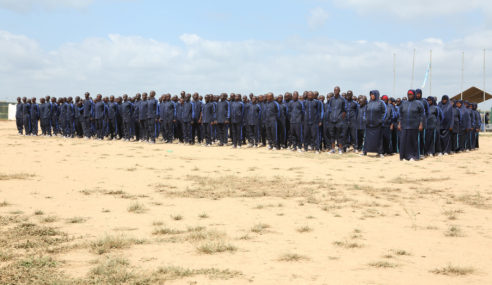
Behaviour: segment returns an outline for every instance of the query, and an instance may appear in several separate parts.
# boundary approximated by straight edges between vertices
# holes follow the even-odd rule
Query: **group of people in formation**
[[[481,123],[481,118],[476,105],[465,101],[452,101],[445,94],[438,104],[435,97],[422,98],[422,90],[409,90],[406,97],[396,99],[380,94],[378,90],[370,91],[369,98],[362,95],[356,97],[350,90],[342,94],[338,86],[332,92],[324,96],[315,91],[306,91],[301,95],[296,91],[276,96],[272,93],[244,96],[237,94],[205,95],[203,99],[197,92],[192,95],[182,91],[180,96],[167,94],[156,98],[156,92],[137,94],[133,97],[127,95],[104,97],[99,94],[93,99],[88,92],[83,98],[57,98],[46,96],[37,103],[36,98],[17,98],[17,125],[19,134],[38,135],[38,121],[41,128],[41,134],[45,136],[59,135],[68,138],[116,139],[154,143],[161,136],[164,143],[172,143],[176,140],[180,143],[224,146],[230,144],[233,148],[265,146],[272,150],[287,149],[300,152],[306,151],[340,153],[351,151],[364,155],[375,153],[381,157],[398,153],[401,160],[417,160],[426,156],[445,155],[477,149]]]

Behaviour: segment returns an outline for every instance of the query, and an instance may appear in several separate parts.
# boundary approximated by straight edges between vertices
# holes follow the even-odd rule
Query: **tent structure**
[[[468,89],[458,94],[451,98],[453,100],[460,100],[461,98],[461,94],[463,95],[462,99],[473,103],[480,103],[484,102],[484,91],[476,87],[473,86]],[[485,101],[491,99],[492,99],[492,95],[486,92],[485,93]]]

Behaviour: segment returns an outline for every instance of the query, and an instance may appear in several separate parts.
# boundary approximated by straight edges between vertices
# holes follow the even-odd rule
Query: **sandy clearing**
[[[154,270],[161,266],[176,265],[191,269],[214,268],[239,271],[244,275],[226,279],[211,279],[202,275],[179,278],[168,283],[178,284],[196,281],[200,284],[492,284],[492,259],[490,253],[492,246],[492,185],[490,160],[492,156],[492,136],[482,136],[480,150],[451,156],[426,159],[421,162],[400,162],[396,156],[380,159],[351,155],[301,154],[284,151],[271,152],[263,148],[235,150],[228,148],[132,143],[71,139],[16,136],[14,122],[0,122],[0,174],[8,175],[0,183],[0,200],[8,203],[0,209],[1,216],[26,216],[31,222],[55,227],[75,238],[82,245],[76,249],[53,255],[57,260],[64,260],[59,269],[70,276],[84,278],[100,257],[85,244],[106,236],[142,239],[146,242],[106,254],[126,257],[135,269],[143,272]],[[225,234],[221,241],[236,247],[235,251],[209,255],[198,252],[196,248],[208,240],[190,241],[189,228],[198,226]],[[462,276],[448,276],[429,272],[448,265],[474,268],[474,273]],[[302,255],[306,260],[288,262],[279,260],[285,253]],[[152,234],[156,228],[174,229],[185,233],[162,235]],[[144,208],[141,214],[129,212],[128,208],[136,202]],[[252,232],[252,227],[261,223],[270,226],[261,233]],[[7,179],[12,174],[30,174],[34,176],[18,179]],[[70,223],[68,219],[80,216],[84,222]],[[47,223],[43,220],[48,216],[57,217],[55,222]],[[398,250],[411,253],[407,255],[396,254]],[[35,210],[43,211],[43,215],[34,215]],[[306,225],[311,231],[299,232]]]

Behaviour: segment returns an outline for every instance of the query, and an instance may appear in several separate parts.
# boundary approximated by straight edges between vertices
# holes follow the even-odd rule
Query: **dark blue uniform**
[[[217,102],[216,114],[217,122],[217,134],[219,142],[219,145],[223,145],[227,143],[228,139],[227,132],[227,124],[230,118],[230,102],[223,100],[224,101]]]
[[[289,126],[291,144],[294,149],[302,149],[302,136],[304,111],[304,107],[303,102],[298,100],[296,101],[290,101],[288,105],[288,115],[289,119],[290,127]]]
[[[230,107],[231,132],[232,142],[234,147],[241,146],[242,134],[242,129],[244,113],[244,105],[242,102],[238,101],[232,101]]]
[[[304,130],[303,136],[304,146],[305,150],[308,150],[308,145],[314,150],[320,151],[320,143],[319,124],[322,119],[324,114],[323,105],[320,101],[314,99],[312,100],[307,100],[303,101],[304,107],[304,122],[303,126]]]

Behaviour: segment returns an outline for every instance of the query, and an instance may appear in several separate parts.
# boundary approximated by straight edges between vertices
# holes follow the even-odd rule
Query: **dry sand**
[[[397,156],[380,159],[349,154],[339,155],[269,151],[265,149],[240,149],[160,144],[17,136],[14,122],[0,122],[0,236],[0,282],[32,282],[56,277],[69,283],[134,283],[199,284],[492,284],[492,165],[492,136],[482,135],[480,150],[451,156],[426,159],[420,162],[400,162]],[[48,244],[25,246],[31,232],[20,230],[30,224],[41,229],[54,229],[67,235]],[[39,265],[35,260],[49,257],[52,263]],[[94,268],[109,260],[116,266]]]

